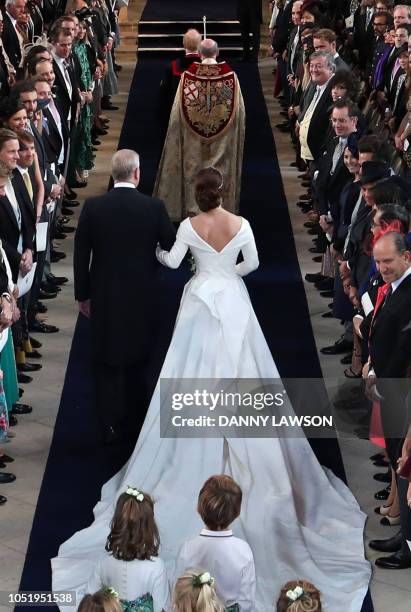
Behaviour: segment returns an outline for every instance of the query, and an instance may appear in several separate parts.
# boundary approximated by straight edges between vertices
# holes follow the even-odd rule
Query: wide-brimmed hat
[[[361,174],[360,183],[362,186],[367,184],[376,182],[382,179],[388,178],[391,174],[390,168],[386,162],[380,161],[367,161],[362,164],[361,170]]]

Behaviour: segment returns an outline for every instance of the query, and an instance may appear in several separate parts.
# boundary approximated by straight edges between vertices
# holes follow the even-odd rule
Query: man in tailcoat
[[[115,187],[103,195],[87,199],[81,213],[75,238],[74,261],[74,273],[75,295],[81,313],[90,318],[92,337],[92,352],[95,370],[97,407],[103,421],[105,432],[105,443],[112,444],[119,442],[128,434],[137,434],[145,418],[144,401],[137,406],[136,395],[142,396],[144,373],[155,328],[159,265],[155,253],[158,242],[164,250],[170,250],[174,242],[175,232],[162,201],[144,195],[137,190],[140,178],[139,157],[133,150],[119,150],[113,157],[111,169]]]
[[[261,0],[237,0],[237,6],[238,18],[240,22],[243,48],[243,60],[257,61],[260,47],[260,27],[262,19],[262,4]],[[250,33],[252,33],[252,39],[250,42]]]

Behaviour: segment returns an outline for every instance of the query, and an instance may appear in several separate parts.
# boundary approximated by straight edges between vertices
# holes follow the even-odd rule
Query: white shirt
[[[411,274],[411,265],[404,273],[400,278],[395,281],[394,280],[391,284],[392,293],[394,293],[397,288],[398,288],[405,278]]]
[[[119,181],[114,184],[114,188],[124,187],[129,188],[136,188],[136,186],[132,183],[131,182]]]
[[[20,232],[19,239],[17,247],[17,251],[21,254],[23,251],[23,239],[21,231],[22,226],[21,219],[21,213],[14,189],[10,177],[5,186],[5,193],[11,205],[16,218],[16,221]]]
[[[60,57],[53,52],[52,51],[52,55],[57,64],[59,68],[66,85],[68,92],[70,100],[72,99],[72,84],[66,72],[67,68],[65,67],[65,63],[67,60]],[[71,108],[70,110],[68,120],[72,119],[71,118]]]
[[[241,612],[253,612],[255,607],[255,589],[256,583],[254,561],[250,546],[243,540],[233,536],[231,530],[221,531],[210,531],[206,529],[202,529],[199,535],[183,544],[178,557],[176,567],[175,582],[187,569],[197,569],[209,572],[215,579],[215,586],[217,594],[227,607],[236,603],[239,605]]]
[[[154,605],[154,612],[160,612],[167,609],[169,601],[169,586],[164,562],[159,557],[153,557],[149,560],[142,560],[124,561],[116,559],[106,552],[98,561],[93,574],[89,580],[87,586],[86,593],[94,593],[106,586],[113,588],[119,595],[120,599],[132,601],[148,593],[152,594]]]

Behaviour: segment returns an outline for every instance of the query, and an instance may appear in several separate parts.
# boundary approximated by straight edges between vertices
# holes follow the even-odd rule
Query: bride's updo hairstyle
[[[201,170],[197,175],[195,179],[195,196],[197,204],[202,212],[207,212],[217,207],[222,204],[223,196],[223,190],[224,184],[223,177],[220,171],[213,167],[208,167]]]
[[[106,542],[105,549],[116,559],[125,561],[142,560],[148,560],[152,557],[157,557],[160,544],[159,532],[154,517],[154,502],[148,494],[128,486],[125,492],[119,496],[113,518],[110,526],[111,530]]]
[[[303,580],[295,580],[288,582],[282,587],[276,608],[277,612],[322,612],[322,606],[320,597],[320,593],[316,587],[310,582]]]

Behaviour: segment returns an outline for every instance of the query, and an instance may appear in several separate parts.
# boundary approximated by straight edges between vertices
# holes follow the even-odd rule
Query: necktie
[[[378,288],[377,298],[372,317],[371,328],[374,326],[376,317],[379,311],[384,307],[392,292],[391,284],[387,283],[382,286]]]
[[[339,140],[336,146],[333,154],[332,167],[330,173],[332,175],[334,174],[336,167],[341,156],[343,152],[345,143],[344,140],[340,139]]]
[[[30,197],[31,201],[33,201],[33,190],[32,185],[28,172],[24,172],[23,175],[23,180],[25,184],[27,191]]]
[[[44,130],[48,135],[49,133],[49,128],[47,119],[42,113],[42,126]]]

